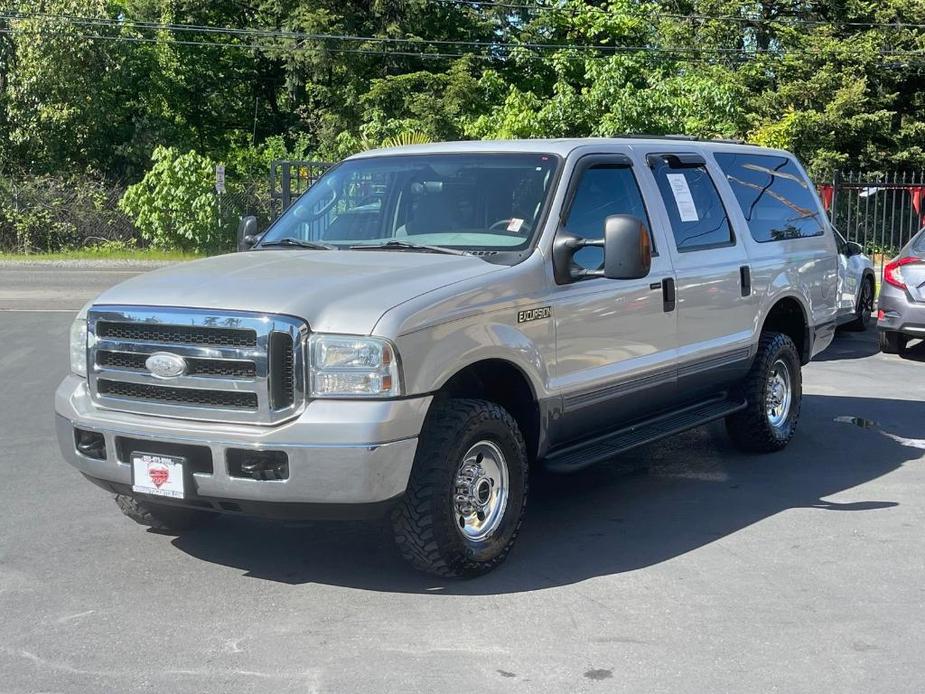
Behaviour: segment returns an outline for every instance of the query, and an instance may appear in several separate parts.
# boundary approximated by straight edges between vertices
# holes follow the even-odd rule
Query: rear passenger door
[[[679,400],[693,400],[719,390],[739,379],[747,371],[750,361],[750,350],[755,328],[755,304],[751,290],[749,259],[744,243],[737,238],[716,182],[721,177],[713,172],[703,156],[694,152],[649,152],[647,161],[658,190],[676,277],[678,354],[678,384]]]

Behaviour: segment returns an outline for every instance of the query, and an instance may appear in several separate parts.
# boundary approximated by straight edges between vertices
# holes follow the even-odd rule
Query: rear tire
[[[509,553],[521,526],[528,489],[528,462],[525,443],[516,422],[506,410],[491,402],[473,399],[452,399],[436,403],[421,435],[408,488],[402,501],[392,513],[394,537],[402,556],[419,570],[443,577],[469,577],[484,574],[501,564]]]
[[[761,335],[758,350],[751,368],[742,385],[742,393],[747,403],[746,408],[726,418],[726,429],[734,444],[743,451],[764,453],[779,451],[787,445],[795,433],[801,407],[802,387],[800,358],[796,347],[790,337],[781,333],[768,332]]]
[[[897,354],[902,355],[904,352],[909,339],[906,335],[898,332],[881,330],[879,334],[879,343],[881,352],[888,354]]]
[[[846,326],[851,330],[860,332],[866,330],[870,324],[873,312],[874,292],[874,286],[873,281],[870,277],[866,277],[862,280],[863,284],[860,291],[855,312],[856,318]]]
[[[147,502],[132,495],[115,495],[115,500],[123,514],[140,524],[164,532],[175,532],[189,530],[197,527],[208,520],[214,515],[208,512]]]

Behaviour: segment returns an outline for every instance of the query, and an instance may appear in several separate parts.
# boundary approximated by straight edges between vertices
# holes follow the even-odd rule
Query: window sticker
[[[510,219],[507,227],[507,231],[513,233],[518,233],[520,230],[524,222],[524,220],[520,218],[513,218]]]
[[[682,174],[666,174],[667,179],[671,188],[676,203],[680,218],[682,222],[698,222],[699,218],[686,177]]]

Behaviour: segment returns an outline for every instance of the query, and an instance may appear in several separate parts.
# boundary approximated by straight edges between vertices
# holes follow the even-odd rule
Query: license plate
[[[142,453],[132,453],[131,457],[133,472],[133,491],[148,494],[184,499],[184,474],[183,465],[185,460],[179,457]]]

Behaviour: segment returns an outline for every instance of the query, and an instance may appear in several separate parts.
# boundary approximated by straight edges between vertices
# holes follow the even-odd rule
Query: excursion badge
[[[538,320],[551,318],[551,306],[544,306],[541,307],[523,310],[518,312],[517,317],[517,324]]]

